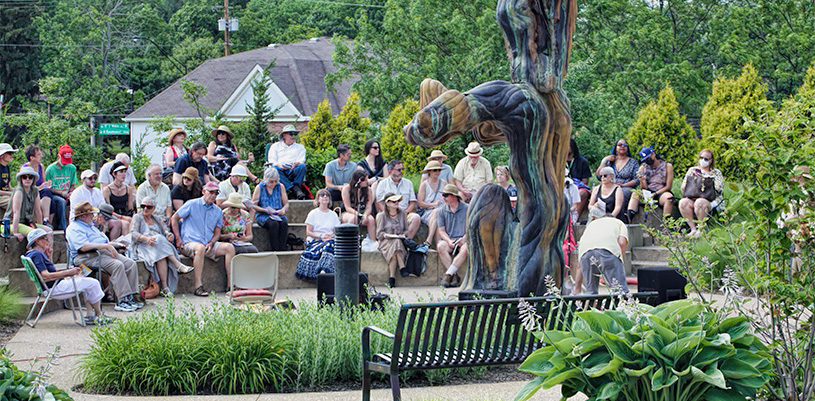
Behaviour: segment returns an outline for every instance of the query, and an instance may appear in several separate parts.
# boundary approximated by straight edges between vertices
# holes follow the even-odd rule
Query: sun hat
[[[443,161],[447,159],[447,156],[440,150],[433,150],[426,160],[431,161],[431,159],[441,157]]]
[[[422,172],[423,173],[429,173],[430,171],[441,170],[443,169],[442,165],[439,161],[433,160],[429,161]]]
[[[187,134],[185,130],[181,128],[177,128],[170,130],[168,136],[168,146],[172,146],[173,141],[174,137],[180,134],[187,136]]]
[[[653,154],[654,154],[654,152],[653,148],[649,147],[644,147],[639,151],[640,157],[640,161],[642,162]]]
[[[385,199],[385,201],[397,202],[401,202],[403,198],[402,195],[398,194],[392,194]]]
[[[442,193],[443,195],[447,194],[448,195],[452,195],[456,196],[460,199],[461,197],[459,193],[459,191],[456,185],[454,184],[448,184],[443,188]]]
[[[124,163],[120,161],[116,161],[111,167],[111,172],[110,170],[111,175],[116,172],[125,170],[126,171],[128,167],[124,165]]]
[[[37,171],[35,171],[32,167],[28,166],[23,166],[25,167],[21,167],[20,171],[16,174],[16,178],[19,183],[19,181],[21,176],[26,175],[31,175],[35,177],[34,180],[35,181],[39,179],[39,175]]]
[[[88,214],[98,213],[101,211],[86,201],[83,201],[76,205],[74,209],[74,214],[75,218],[83,215]]]
[[[224,125],[220,125],[218,128],[214,129],[211,131],[211,135],[216,139],[217,139],[217,134],[218,132],[222,132],[226,133],[230,140],[234,138],[234,135],[228,127]]]
[[[10,152],[12,153],[17,152],[17,150],[7,143],[0,143],[0,156]]]
[[[279,135],[282,139],[282,135],[288,133],[292,135],[297,135],[301,132],[292,124],[288,124],[284,126]]]
[[[242,195],[236,192],[232,192],[227,198],[227,200],[222,203],[222,206],[240,208],[244,207]]]
[[[85,169],[81,174],[80,178],[83,180],[90,177],[98,175],[95,172],[89,169]]]
[[[237,164],[231,168],[230,176],[234,176],[247,177],[248,173],[246,167],[240,164]]]
[[[203,188],[203,190],[213,192],[218,192],[219,190],[219,186],[214,181],[210,181],[206,183],[206,184]]]
[[[477,142],[470,142],[465,150],[465,153],[469,156],[474,156],[481,155],[483,151],[483,150]]]
[[[199,175],[199,170],[195,167],[189,167],[183,172],[182,177],[190,178],[192,180],[198,179]]]
[[[72,150],[70,146],[66,144],[65,144],[59,147],[58,154],[60,158],[60,163],[64,164],[68,164],[72,163]]]
[[[114,216],[114,210],[113,206],[107,203],[101,203],[98,208],[100,214],[110,219],[118,219],[118,218]]]
[[[36,240],[48,234],[48,232],[41,228],[36,228],[28,233],[27,236],[28,243],[27,248],[32,248]]]

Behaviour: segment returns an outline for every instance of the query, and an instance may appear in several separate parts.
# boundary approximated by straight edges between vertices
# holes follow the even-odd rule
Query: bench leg
[[[394,401],[401,401],[400,388],[399,378],[398,374],[393,374],[393,372],[390,376],[391,380],[391,383],[393,398]]]
[[[370,401],[371,379],[371,372],[368,367],[367,362],[363,362],[363,375],[362,382],[363,380],[362,399],[364,401]]]

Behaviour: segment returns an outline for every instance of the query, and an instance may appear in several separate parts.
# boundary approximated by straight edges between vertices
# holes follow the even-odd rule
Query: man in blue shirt
[[[99,210],[86,201],[82,201],[74,207],[74,219],[65,230],[65,234],[73,265],[77,266],[81,264],[100,268],[110,274],[110,280],[118,301],[114,308],[118,311],[134,311],[144,306],[144,304],[133,299],[133,294],[138,293],[138,270],[134,261],[118,253],[117,248],[125,248],[123,244],[115,242],[110,242],[106,236],[94,226],[93,221]]]
[[[220,235],[223,218],[223,211],[214,203],[219,191],[218,185],[211,181],[204,186],[202,197],[187,201],[171,218],[171,226],[176,239],[176,246],[187,256],[193,258],[194,276],[196,289],[194,294],[198,296],[206,296],[210,294],[203,288],[202,275],[205,256],[213,260],[220,256],[224,256],[228,283],[228,287],[231,291],[231,281],[230,272],[231,260],[235,253],[234,245],[227,242],[218,242]],[[184,221],[179,234],[179,220]]]
[[[342,201],[342,186],[350,180],[351,176],[356,168],[356,164],[349,161],[352,153],[349,146],[345,144],[341,144],[336,147],[338,158],[327,163],[323,172],[326,187],[331,195],[333,201]]]

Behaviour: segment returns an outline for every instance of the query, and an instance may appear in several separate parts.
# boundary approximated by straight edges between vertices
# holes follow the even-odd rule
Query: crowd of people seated
[[[29,246],[48,257],[36,257],[37,266],[56,282],[68,273],[53,273],[44,244],[53,230],[65,229],[72,266],[82,264],[109,272],[118,311],[135,311],[144,305],[132,296],[138,291],[138,277],[133,259],[141,260],[165,297],[175,293],[179,274],[193,272],[196,296],[210,295],[202,278],[205,258],[224,257],[228,284],[231,289],[230,261],[235,254],[259,252],[253,241],[252,223],[268,231],[270,251],[287,250],[289,196],[302,200],[310,193],[304,184],[307,169],[305,148],[297,142],[298,130],[289,124],[279,133],[279,140],[269,146],[262,177],[256,177],[246,166],[254,160],[254,154],[243,159],[228,126],[214,128],[209,146],[198,140],[187,148],[184,129],[171,129],[161,165],[152,163],[144,171],[144,181],[138,184],[128,154],[118,154],[96,172],[87,168],[78,175],[69,144],[59,147],[57,160],[43,168],[43,151],[34,144],[25,149],[26,162],[14,176],[16,183],[12,188],[9,165],[18,149],[0,143],[0,207],[4,208],[11,236],[23,241],[29,233]],[[296,277],[313,281],[320,272],[333,272],[333,229],[341,222],[363,226],[386,260],[390,287],[395,285],[396,273],[406,266],[406,239],[414,239],[422,223],[429,227],[425,245],[436,247],[445,269],[440,285],[457,286],[461,281],[458,271],[467,259],[466,222],[468,203],[482,186],[494,182],[505,190],[514,210],[519,192],[511,180],[512,172],[507,165],[492,166],[478,143],[472,141],[464,150],[466,156],[450,167],[442,150],[432,150],[423,169],[418,191],[405,175],[401,160],[383,160],[380,142],[371,139],[364,144],[364,155],[355,163],[350,145],[338,144],[335,158],[322,169],[326,187],[315,192],[314,207],[305,220],[307,241],[297,266]],[[574,224],[585,209],[597,209],[593,215],[610,215],[630,222],[643,202],[655,202],[670,216],[675,201],[672,189],[674,172],[671,162],[661,159],[655,149],[646,146],[634,158],[625,140],[619,140],[593,173],[601,184],[589,187],[592,171],[572,138],[567,159],[564,191]],[[677,205],[693,236],[699,235],[697,224],[721,204],[723,179],[710,150],[701,150],[698,165],[687,170],[682,183],[683,196]],[[95,311],[96,290],[89,287],[87,298]],[[181,254],[192,258],[190,267],[181,262]]]

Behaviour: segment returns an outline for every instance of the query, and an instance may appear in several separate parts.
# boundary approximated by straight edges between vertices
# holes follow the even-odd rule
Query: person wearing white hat
[[[306,177],[306,167],[305,163],[306,153],[305,148],[302,144],[296,143],[296,136],[300,133],[293,124],[287,124],[280,133],[280,140],[270,146],[268,152],[266,165],[272,165],[278,170],[280,181],[284,186],[287,191],[291,189],[297,199],[305,199],[305,195],[301,187]]]
[[[459,189],[461,195],[464,201],[468,202],[477,191],[484,185],[493,181],[493,173],[491,165],[489,161],[482,157],[483,150],[477,142],[471,142],[465,150],[467,156],[458,162],[454,172],[455,184]]]
[[[24,241],[25,235],[29,233],[33,226],[46,229],[49,233],[51,229],[42,224],[42,212],[40,201],[39,191],[34,183],[39,178],[39,174],[31,167],[26,166],[21,168],[20,172],[16,174],[17,185],[12,192],[10,204],[5,213],[4,218],[11,221],[10,228],[11,234],[20,241]]]
[[[400,270],[405,267],[405,257],[407,254],[403,239],[408,238],[408,223],[406,218],[406,214],[399,206],[403,195],[391,193],[387,193],[382,197],[385,204],[385,210],[379,213],[376,218],[376,235],[379,245],[379,249],[388,264],[389,274],[388,287],[395,287],[395,280],[397,268]]]
[[[51,299],[62,300],[73,297],[75,289],[81,291],[85,300],[87,315],[84,319],[86,325],[103,324],[111,323],[114,319],[104,315],[101,308],[101,303],[104,293],[98,280],[83,276],[81,267],[73,266],[63,270],[56,269],[50,258],[52,251],[48,231],[38,228],[28,233],[27,238],[28,242],[26,256],[31,259],[35,267],[39,272],[46,284],[43,290],[51,292]]]
[[[17,150],[8,144],[6,143],[0,143],[0,208],[7,209],[9,205],[10,198],[12,190],[11,186],[11,176],[8,164],[13,160],[14,154]]]
[[[241,164],[236,164],[231,170],[229,178],[219,183],[219,193],[216,199],[216,204],[224,210],[228,207],[223,204],[232,193],[238,193],[242,200],[243,205],[242,209],[250,212],[250,219],[254,219],[254,209],[251,202],[252,192],[246,181],[248,174],[247,168]]]

